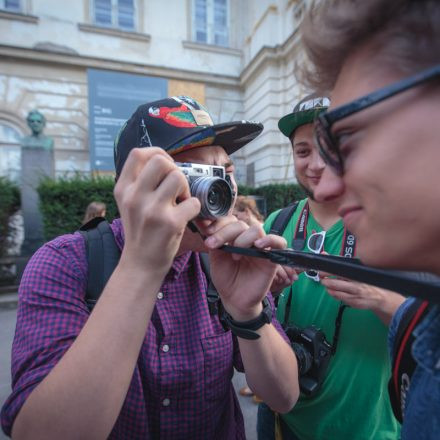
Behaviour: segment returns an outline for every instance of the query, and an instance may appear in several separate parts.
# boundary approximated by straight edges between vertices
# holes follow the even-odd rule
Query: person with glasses
[[[315,128],[316,140],[323,158],[328,164],[315,191],[315,199],[321,203],[337,203],[339,215],[358,239],[357,252],[363,262],[377,267],[427,272],[440,275],[440,248],[438,240],[440,233],[440,172],[440,3],[436,0],[377,0],[373,2],[336,0],[324,2],[308,14],[303,29],[303,39],[309,59],[308,83],[331,91],[332,103],[330,110],[320,116]],[[437,439],[440,431],[440,309],[438,304],[430,304],[424,318],[404,325],[414,365],[411,377],[397,374],[396,381],[402,381],[402,387],[390,387],[391,395],[400,391],[401,414],[403,419],[402,439]],[[401,305],[393,317],[389,331],[390,351],[397,366],[401,352],[395,353],[396,346],[403,347],[398,330],[415,301],[411,298]]]
[[[390,367],[387,349],[387,325],[393,313],[404,300],[403,296],[368,285],[336,278],[322,278],[318,272],[309,270],[298,274],[296,282],[289,268],[282,268],[271,292],[284,288],[279,298],[277,316],[291,338],[292,346],[298,358],[300,373],[301,398],[288,414],[274,415],[266,403],[259,405],[257,428],[259,440],[275,439],[275,428],[281,430],[284,440],[299,439],[303,440],[330,439],[397,439],[399,434],[399,426],[393,415],[386,391]],[[337,212],[337,201],[319,202],[314,198],[314,191],[319,184],[326,167],[314,144],[313,135],[313,122],[317,115],[323,114],[330,103],[328,98],[313,94],[306,97],[296,104],[292,112],[281,118],[278,124],[281,132],[291,140],[296,179],[308,196],[290,211],[290,217],[283,233],[289,247],[299,251],[355,257],[357,242],[350,229],[346,228]],[[298,343],[310,351],[306,340],[299,338],[296,329],[306,329],[309,335],[316,335],[311,326],[321,329],[330,347],[328,351],[329,362],[326,370],[322,367],[321,382],[316,379],[313,368],[306,372],[303,349],[298,350]],[[278,218],[282,214],[278,211],[269,216],[265,224],[265,230],[272,233]]]

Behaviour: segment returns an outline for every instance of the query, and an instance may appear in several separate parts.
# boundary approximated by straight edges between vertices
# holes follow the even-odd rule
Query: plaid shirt
[[[216,315],[210,316],[206,296],[207,283],[197,254],[188,252],[176,258],[162,285],[124,404],[110,436],[113,439],[245,439],[243,418],[231,380],[234,368],[243,371],[237,340],[229,331],[225,332]],[[87,263],[84,241],[79,233],[59,237],[38,250],[27,266],[20,285],[16,332],[12,349],[12,392],[2,409],[1,420],[4,431],[9,436],[15,418],[27,397],[54,367],[79,334],[89,315],[84,299],[87,280]],[[123,247],[123,233],[120,219],[111,224],[119,248]],[[277,328],[282,332],[276,321]]]

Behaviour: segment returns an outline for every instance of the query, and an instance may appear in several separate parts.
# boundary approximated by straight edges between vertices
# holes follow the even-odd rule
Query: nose
[[[314,197],[316,201],[321,202],[330,201],[335,199],[339,197],[344,193],[345,189],[343,178],[337,175],[328,167],[326,167],[317,186],[314,190]]]

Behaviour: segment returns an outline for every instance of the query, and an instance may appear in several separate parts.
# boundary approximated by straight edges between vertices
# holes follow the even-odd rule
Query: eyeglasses
[[[307,246],[310,251],[317,254],[320,254],[323,248],[326,234],[326,231],[312,233],[309,237],[307,241]],[[305,271],[305,275],[309,278],[316,282],[320,281],[319,273],[314,270]]]
[[[351,115],[387,99],[439,76],[440,76],[440,65],[436,65],[415,75],[380,89],[333,110],[325,112],[319,115],[315,122],[315,141],[323,159],[334,171],[338,175],[344,174],[344,162],[340,150],[340,146],[337,139],[331,132],[332,125],[336,122]]]

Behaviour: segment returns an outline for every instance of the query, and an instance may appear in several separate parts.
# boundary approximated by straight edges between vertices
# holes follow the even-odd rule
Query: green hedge
[[[38,188],[40,199],[40,207],[43,218],[45,238],[49,240],[59,235],[72,232],[79,228],[87,205],[92,201],[99,201],[107,204],[107,219],[111,220],[118,216],[117,207],[113,197],[114,179],[109,177],[84,177],[79,175],[73,178],[50,179],[46,178],[40,184]],[[304,193],[298,185],[292,184],[273,184],[255,188],[244,186],[239,186],[239,194],[263,196],[266,200],[267,214],[285,206],[294,201],[304,197]]]
[[[73,178],[61,178],[56,180],[48,178],[43,179],[37,189],[40,199],[40,208],[43,218],[45,240],[49,240],[59,235],[72,232],[78,229],[81,225],[86,208],[90,202],[95,201],[104,202],[107,207],[107,213],[106,217],[109,221],[118,216],[117,207],[113,197],[114,179],[110,177],[85,177],[79,175]]]
[[[0,257],[6,255],[6,252],[9,238],[13,233],[10,227],[9,222],[10,217],[20,208],[20,192],[18,186],[5,177],[0,176]]]
[[[242,195],[250,195],[263,196],[266,200],[266,207],[267,215],[297,200],[304,198],[305,194],[302,188],[296,184],[270,184],[256,188],[240,185],[239,184],[238,193]]]

